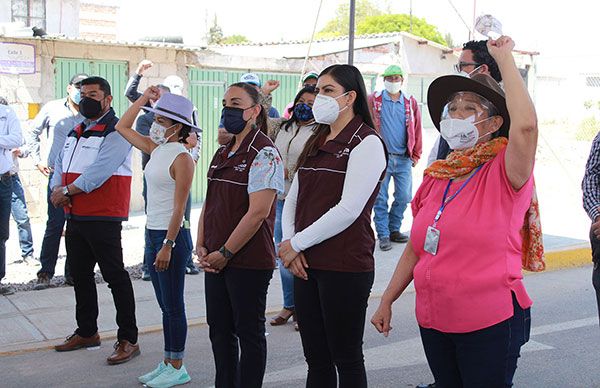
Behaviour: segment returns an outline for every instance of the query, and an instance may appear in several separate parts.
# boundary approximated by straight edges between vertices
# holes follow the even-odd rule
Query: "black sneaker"
[[[388,251],[392,249],[392,245],[389,237],[381,237],[379,243],[379,248],[383,251]]]
[[[34,290],[41,290],[46,289],[50,287],[50,279],[51,279],[49,275],[45,273],[40,273],[39,275],[38,273],[38,277],[35,287],[34,285]]]
[[[200,273],[199,269],[193,265],[191,266],[186,266],[186,274],[191,275],[196,275]]]
[[[409,236],[405,234],[403,234],[398,231],[395,231],[390,234],[390,240],[393,242],[400,243],[404,243],[408,242],[409,238]]]
[[[69,286],[74,286],[74,280],[72,276],[65,276],[64,283],[65,284]]]
[[[142,271],[142,275],[141,279],[144,281],[149,281],[151,280],[150,273],[147,271]]]
[[[0,284],[0,295],[5,296],[11,295],[15,293],[15,291],[13,287],[9,285],[6,285]]]

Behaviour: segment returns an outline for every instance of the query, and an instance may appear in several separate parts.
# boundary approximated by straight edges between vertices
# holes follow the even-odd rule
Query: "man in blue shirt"
[[[421,116],[417,101],[411,96],[406,96],[401,90],[403,79],[403,72],[399,66],[391,65],[383,73],[385,89],[381,92],[369,96],[369,104],[372,114],[374,123],[383,139],[388,153],[388,167],[374,206],[374,218],[380,249],[386,251],[392,249],[392,242],[404,243],[408,241],[408,236],[400,232],[403,215],[412,197],[412,169],[418,161],[422,152],[422,139]],[[390,208],[388,204],[388,198],[389,182],[394,178],[394,200]]]

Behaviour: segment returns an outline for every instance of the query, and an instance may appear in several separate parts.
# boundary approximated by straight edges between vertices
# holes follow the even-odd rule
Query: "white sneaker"
[[[175,368],[169,363],[162,373],[152,380],[146,383],[147,386],[153,388],[167,388],[188,383],[192,379],[187,372],[185,366],[182,366],[179,370]]]
[[[162,361],[158,364],[157,368],[150,372],[142,376],[138,377],[138,381],[143,384],[145,384],[152,380],[161,374],[167,367],[168,366]]]

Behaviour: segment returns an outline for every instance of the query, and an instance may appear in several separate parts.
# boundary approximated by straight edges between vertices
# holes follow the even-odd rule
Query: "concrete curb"
[[[549,251],[545,253],[546,267],[546,271],[554,271],[563,269],[583,266],[591,264],[591,248],[587,245],[583,245],[571,247],[566,249]],[[52,350],[55,345],[62,343],[63,339],[53,339],[32,343],[9,345],[0,351],[0,357],[8,356],[12,356],[39,351]],[[150,334],[162,331],[162,324],[139,327],[138,335]],[[207,324],[206,317],[188,319],[188,327],[199,327]],[[105,342],[110,342],[116,339],[116,330],[109,330],[111,331],[100,332],[101,339]],[[277,313],[281,308],[279,308],[265,311],[267,316]],[[369,299],[377,299],[383,296],[377,292],[370,295]],[[414,289],[410,288],[405,292],[414,292]],[[536,274],[524,271],[525,275]]]

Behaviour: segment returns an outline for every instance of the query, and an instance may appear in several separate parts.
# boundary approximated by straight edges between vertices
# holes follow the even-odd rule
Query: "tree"
[[[444,40],[446,41],[448,47],[453,48],[455,47],[455,45],[451,34],[450,33],[446,33],[444,36]]]
[[[358,35],[406,31],[411,32],[411,17],[406,14],[392,14],[390,15],[383,15],[369,16],[365,18],[357,24],[356,31]],[[426,22],[425,18],[419,18],[412,16],[412,34],[444,45],[448,44],[436,27]]]
[[[223,38],[221,44],[236,44],[247,43],[251,41],[247,38],[247,37],[243,35],[236,34],[234,35],[228,36]]]
[[[327,38],[348,35],[349,27],[349,2],[347,0],[337,8],[335,18],[329,21],[321,31],[317,33],[317,38]],[[382,11],[369,0],[356,0],[355,21],[357,25],[369,16],[373,16],[382,15]]]
[[[217,16],[215,14],[213,25],[209,30],[208,34],[207,39],[209,45],[215,45],[222,44],[224,37],[221,27],[218,24],[217,20]]]

